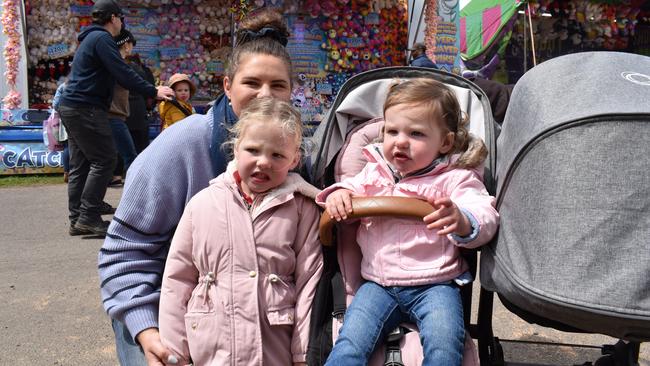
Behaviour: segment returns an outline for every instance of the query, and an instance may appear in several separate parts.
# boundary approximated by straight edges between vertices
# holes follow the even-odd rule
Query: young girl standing
[[[481,141],[470,137],[455,92],[436,80],[420,78],[398,83],[391,87],[384,105],[383,142],[363,148],[368,163],[358,175],[331,186],[318,195],[317,202],[325,207],[328,213],[337,220],[345,219],[352,211],[351,196],[392,196],[415,197],[429,201],[436,210],[419,222],[411,219],[391,217],[373,217],[362,219],[356,238],[362,252],[361,275],[367,281],[361,285],[345,315],[343,326],[326,365],[365,365],[378,342],[402,322],[414,322],[418,325],[424,354],[423,365],[461,365],[465,333],[459,285],[472,281],[467,266],[459,252],[459,247],[474,248],[486,243],[494,235],[498,225],[498,214],[494,208],[495,200],[487,193],[478,170],[486,155],[486,148]]]
[[[191,360],[196,365],[279,365],[302,364],[306,361],[311,304],[322,269],[321,250],[317,232],[319,212],[313,201],[317,190],[289,171],[299,164],[302,133],[300,115],[286,102],[270,98],[260,98],[249,103],[234,128],[234,161],[230,163],[226,172],[211,181],[210,186],[200,192],[190,200],[181,219],[171,244],[163,277],[159,314],[161,340],[171,353],[170,359],[184,364]]]

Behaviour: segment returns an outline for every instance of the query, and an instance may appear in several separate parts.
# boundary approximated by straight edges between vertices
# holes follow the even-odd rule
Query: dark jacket
[[[505,84],[495,81],[477,77],[473,79],[469,79],[484,91],[487,96],[491,106],[493,116],[496,122],[501,125],[504,119],[514,85],[515,84]]]
[[[411,66],[418,67],[424,67],[437,69],[437,68],[436,64],[431,61],[425,54],[422,55],[416,58],[411,61]]]
[[[97,25],[92,25],[81,33],[78,37],[80,43],[74,57],[72,68],[67,85],[61,98],[60,104],[69,107],[87,107],[94,106],[105,110],[109,109],[112,99],[114,86],[116,81],[126,89],[148,96],[155,97],[157,92],[153,84],[147,82],[128,66],[119,53],[118,47],[110,33],[104,27]]]
[[[146,116],[148,110],[147,105],[147,97],[136,92],[131,92],[129,95],[129,105],[130,113],[126,121],[128,128],[135,131],[148,130],[149,126],[149,122]],[[144,79],[153,84],[154,82],[154,78],[151,71],[135,62],[129,62],[129,65]]]

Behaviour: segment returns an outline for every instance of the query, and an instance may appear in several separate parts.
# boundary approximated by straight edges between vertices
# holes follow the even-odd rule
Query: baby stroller
[[[363,147],[379,137],[382,124],[383,105],[389,85],[397,79],[421,77],[432,78],[447,84],[456,92],[461,106],[470,118],[470,132],[484,140],[489,151],[489,156],[485,164],[484,180],[489,191],[493,193],[495,186],[492,178],[495,166],[494,151],[495,145],[494,124],[488,99],[480,88],[462,77],[433,69],[409,67],[393,67],[373,70],[355,76],[347,81],[340,90],[325,120],[321,123],[314,136],[316,148],[311,156],[309,171],[311,180],[316,186],[323,188],[345,177],[354,175],[362,169],[366,162],[361,153]],[[321,365],[325,362],[340,328],[345,310],[362,281],[360,273],[361,253],[355,244],[356,226],[352,224],[338,225],[335,236],[329,230],[333,224],[325,216],[321,223],[321,240],[330,246],[324,247],[325,270],[316,294],[312,315],[308,361],[308,365]],[[369,365],[419,365],[422,359],[422,352],[419,337],[414,325],[404,324],[389,336],[385,345],[375,352]],[[355,199],[353,215],[378,215],[421,216],[433,210],[427,203],[412,199],[391,208],[381,207],[363,207],[364,203]],[[471,309],[471,286],[464,286],[462,291],[466,328],[470,334],[474,332],[469,320]],[[466,335],[464,365],[478,365],[478,359],[472,338]],[[467,252],[466,258],[475,275],[476,263],[476,251]]]
[[[495,364],[504,364],[500,342],[493,336],[491,327],[493,291],[509,310],[528,322],[568,332],[597,333],[622,339],[616,346],[605,346],[597,365],[638,365],[639,343],[650,339],[650,161],[650,104],[650,57],[611,52],[587,52],[559,57],[543,63],[526,73],[515,86],[497,145],[497,208],[502,218],[498,238],[482,249],[480,270],[481,292],[478,323],[481,330],[479,341],[481,360]]]

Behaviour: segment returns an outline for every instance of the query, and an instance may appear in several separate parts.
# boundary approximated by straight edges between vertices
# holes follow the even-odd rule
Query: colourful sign
[[[33,125],[40,127],[45,119],[47,119],[50,113],[49,110],[23,109],[15,109],[11,110],[7,109],[1,109],[0,112],[1,116],[0,121],[0,127],[7,127]]]
[[[459,2],[451,3],[440,1],[437,8],[438,18],[435,39],[435,62],[438,68],[456,74],[460,74],[460,41],[459,24],[460,15]]]
[[[289,39],[287,50],[291,57],[295,74],[303,74],[311,78],[325,77],[324,65],[327,59],[327,55],[321,48],[323,34],[316,19],[312,19],[308,17],[291,16],[287,18],[293,36]]]
[[[213,73],[219,75],[223,75],[225,71],[224,65],[223,62],[215,61],[210,61],[206,63],[206,71],[210,73]]]
[[[60,43],[56,44],[48,45],[47,50],[48,56],[50,59],[54,59],[67,56],[70,54],[69,47],[69,45],[64,43]]]
[[[187,52],[186,48],[182,47],[163,47],[159,48],[160,55],[160,59],[163,60],[170,60],[178,58],[182,55],[187,54]]]
[[[49,152],[43,143],[30,142],[24,143],[8,143],[0,142],[0,175],[29,174],[36,174],[59,173],[63,172],[62,159],[62,151]]]
[[[70,5],[70,12],[72,16],[81,17],[87,16],[88,17],[92,15],[92,5]]]

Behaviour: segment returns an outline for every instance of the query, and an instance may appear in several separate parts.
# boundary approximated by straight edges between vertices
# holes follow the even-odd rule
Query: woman
[[[134,143],[127,126],[125,122],[130,113],[129,96],[129,91],[117,83],[114,88],[112,102],[108,114],[109,121],[113,137],[118,153],[118,162],[113,173],[113,178],[109,186],[121,185],[122,181],[122,177],[128,170],[137,155]],[[123,59],[130,55],[137,42],[130,31],[122,29],[119,35],[114,38]]]
[[[237,46],[233,50],[224,82],[225,94],[220,96],[206,115],[193,115],[165,130],[135,161],[130,168],[119,207],[109,228],[107,238],[99,254],[99,272],[104,307],[113,320],[118,356],[122,365],[146,365],[133,339],[139,343],[149,365],[157,365],[168,360],[169,353],[160,342],[157,322],[161,280],[169,243],[186,204],[193,195],[207,186],[210,180],[225,171],[228,153],[221,147],[228,138],[227,128],[237,121],[240,112],[252,99],[270,96],[286,101],[290,100],[292,81],[291,61],[285,48],[288,32],[280,14],[273,11],[264,11],[240,23]]]

